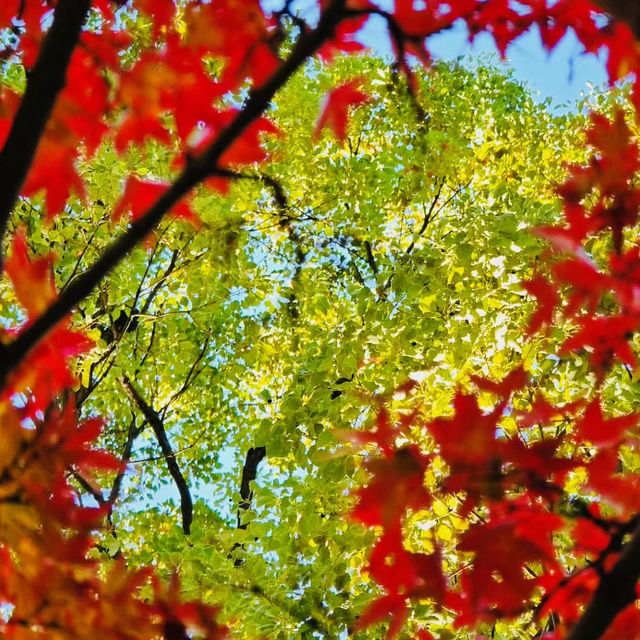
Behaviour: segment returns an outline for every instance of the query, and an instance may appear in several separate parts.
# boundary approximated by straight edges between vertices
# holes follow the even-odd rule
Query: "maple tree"
[[[455,627],[486,627],[518,617],[548,638],[636,637],[640,631],[636,588],[640,574],[639,489],[634,460],[638,416],[621,402],[609,416],[615,385],[607,384],[621,368],[635,382],[634,336],[640,325],[637,297],[639,252],[632,239],[640,202],[634,181],[640,158],[634,134],[634,110],[638,105],[638,11],[635,3],[528,0],[395,1],[391,8],[368,0],[325,0],[312,4],[318,16],[305,21],[289,2],[270,14],[256,1],[16,0],[0,6],[5,81],[0,94],[0,237],[9,248],[2,267],[8,283],[8,321],[0,336],[2,500],[2,632],[13,637],[223,638],[229,630],[216,621],[216,608],[185,596],[177,578],[163,580],[149,570],[130,567],[119,548],[105,565],[95,555],[99,530],[115,535],[113,511],[140,426],[130,422],[122,459],[95,447],[104,425],[94,412],[80,419],[78,411],[96,385],[96,362],[86,355],[87,384],[77,385],[72,362],[95,344],[72,313],[101,318],[89,308],[91,295],[141,242],[152,256],[164,251],[153,231],[168,216],[200,228],[202,200],[234,198],[237,183],[261,184],[278,206],[278,226],[298,247],[290,280],[301,279],[305,260],[286,191],[273,175],[257,172],[270,157],[270,144],[286,133],[268,107],[313,56],[325,61],[363,49],[357,37],[372,15],[384,20],[396,57],[392,79],[403,90],[408,109],[423,127],[430,120],[419,100],[424,87],[414,62],[429,63],[428,37],[463,20],[472,36],[487,30],[503,54],[513,40],[535,25],[549,50],[571,29],[588,53],[606,52],[611,83],[632,76],[631,103],[591,117],[586,132],[587,152],[573,162],[556,190],[563,203],[564,223],[539,225],[536,233],[551,246],[522,288],[539,301],[526,332],[537,354],[495,382],[487,371],[452,376],[446,401],[429,406],[396,379],[397,400],[373,392],[373,427],[338,431],[339,437],[367,454],[362,470],[369,483],[357,490],[351,518],[380,532],[368,559],[368,572],[383,590],[355,622],[356,631],[389,619],[388,637],[401,633],[413,605],[427,602],[431,611],[446,611]],[[56,226],[63,219],[73,233],[83,228],[81,212],[93,190],[91,171],[81,169],[106,157],[126,168],[127,156],[145,152],[156,161],[157,174],[129,172],[115,188],[111,217],[120,233],[82,270],[85,247],[63,287],[57,291],[53,254],[28,255],[33,232],[17,222],[26,207]],[[159,411],[126,371],[116,378],[131,404],[151,427],[180,496],[183,533],[191,534],[194,505],[164,425],[172,402],[187,391],[214,336],[208,335],[184,380]],[[326,130],[344,143],[352,110],[374,102],[366,78],[350,77],[330,87],[311,138],[319,146]],[[392,301],[402,292],[401,268],[383,275],[369,240],[361,241],[377,301]],[[408,257],[437,213],[447,179],[434,174],[421,225],[402,253]],[[248,530],[241,516],[251,505],[251,482],[266,449],[252,446],[245,462],[237,530]],[[93,336],[109,348],[139,321],[121,310]],[[377,360],[363,357],[343,362],[332,397],[363,368],[375,380]],[[175,251],[139,313],[140,288],[130,309],[142,317],[177,264]],[[442,518],[464,522],[455,533],[442,523],[435,535],[424,523],[429,514],[444,507]],[[563,378],[543,380],[544,361],[568,363]],[[229,554],[239,567],[250,540],[239,535]],[[429,639],[436,630],[414,616],[416,636]],[[292,324],[300,311],[295,287],[286,302]],[[116,479],[106,499],[96,482],[101,473]],[[427,153],[417,136],[407,159]],[[449,198],[463,197],[471,178],[452,190]],[[347,252],[357,246],[347,232],[340,241]],[[309,617],[307,636],[319,633],[317,618]],[[301,402],[291,392],[280,404]],[[330,361],[315,354],[318,370]],[[581,369],[583,382],[567,385]],[[366,286],[355,259],[353,270]],[[227,248],[237,240],[228,232]]]

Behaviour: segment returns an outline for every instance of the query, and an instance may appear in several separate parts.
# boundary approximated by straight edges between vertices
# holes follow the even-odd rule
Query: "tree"
[[[189,240],[203,244],[183,250],[188,227],[163,230],[155,250],[106,283],[95,305],[108,298],[110,316],[130,318],[138,284],[155,295],[145,314],[133,313],[136,328],[121,335],[111,357],[110,331],[102,329],[104,352],[96,348],[83,364],[84,372],[104,356],[107,375],[83,402],[83,410],[112,414],[104,436],[108,449],[122,451],[133,415],[123,397],[123,372],[160,413],[172,398],[164,423],[196,507],[189,538],[183,535],[180,499],[150,426],[134,442],[136,484],[125,484],[112,514],[118,539],[108,533],[100,544],[113,555],[122,548],[128,562],[153,563],[168,574],[179,565],[183,588],[194,595],[204,592],[221,607],[221,616],[238,616],[234,629],[250,637],[303,637],[317,625],[331,638],[346,632],[374,595],[363,575],[366,530],[344,520],[352,501],[344,493],[365,477],[357,456],[332,456],[340,446],[332,430],[367,418],[362,398],[382,389],[392,389],[446,350],[450,358],[433,370],[423,388],[446,407],[452,367],[478,372],[499,331],[515,345],[529,309],[518,284],[544,245],[532,235],[517,233],[518,225],[548,224],[558,216],[557,208],[532,157],[546,153],[546,171],[561,174],[561,160],[571,159],[573,119],[553,117],[534,105],[522,88],[490,69],[439,68],[435,76],[421,77],[424,95],[429,95],[429,130],[420,129],[407,91],[395,86],[381,61],[345,58],[327,70],[311,68],[278,97],[276,126],[293,133],[272,143],[273,161],[264,169],[286,192],[294,235],[280,225],[281,212],[269,189],[250,182],[235,185],[231,199],[205,200],[213,214]],[[325,135],[312,162],[307,153],[325,90],[359,76],[373,78],[362,87],[372,100],[356,112],[344,148]],[[254,469],[252,453],[263,446],[267,454],[258,468],[262,481],[252,497],[247,529],[237,529],[237,495],[241,486],[240,469]],[[142,278],[145,271],[163,274],[173,261],[173,270],[161,288]],[[66,280],[85,241],[72,248],[68,239]],[[518,189],[505,187],[501,171],[521,173]],[[218,226],[234,220],[232,249]],[[195,361],[199,373],[175,399]],[[389,235],[388,226],[403,218],[406,230]],[[53,232],[60,239],[64,231],[40,229],[45,247]],[[158,492],[174,500],[158,508]],[[400,162],[420,169],[403,172],[396,168]],[[212,326],[206,355],[197,361]],[[369,357],[377,360],[358,370],[357,364]],[[461,338],[457,349],[448,341],[452,334]],[[426,214],[434,216],[420,235]],[[106,323],[105,313],[93,322]]]
[[[342,430],[342,439],[380,454],[357,466],[352,455],[330,460],[316,485],[329,493],[370,473],[370,483],[359,490],[353,518],[382,530],[369,559],[370,574],[385,590],[354,624],[358,629],[390,617],[389,636],[403,626],[409,601],[417,600],[426,638],[429,615],[473,626],[534,614],[541,634],[584,639],[636,628],[637,539],[634,494],[634,385],[624,384],[614,363],[635,366],[629,342],[637,328],[634,279],[637,256],[624,232],[638,216],[633,180],[638,158],[628,114],[612,106],[610,117],[593,115],[586,137],[594,152],[568,147],[571,137],[516,90],[482,70],[501,90],[504,106],[470,111],[483,119],[485,140],[474,141],[468,104],[457,103],[458,121],[437,99],[442,88],[418,77],[406,55],[425,60],[424,38],[462,18],[473,32],[489,30],[501,50],[534,23],[550,49],[571,26],[588,51],[607,49],[612,82],[637,67],[634,14],[629,3],[601,3],[623,22],[610,21],[587,2],[530,3],[486,2],[417,5],[398,1],[389,12],[365,0],[320,2],[315,22],[305,22],[290,5],[267,17],[257,2],[120,3],[61,0],[51,5],[29,0],[3,6],[5,78],[2,97],[0,231],[12,230],[3,309],[12,322],[2,340],[3,514],[5,632],[22,635],[188,638],[187,632],[220,638],[225,632],[204,603],[185,603],[179,585],[125,565],[112,506],[126,484],[123,463],[91,446],[102,428],[95,409],[114,416],[104,441],[128,461],[134,453],[150,457],[136,439],[154,439],[179,494],[183,533],[213,515],[193,500],[178,453],[215,439],[204,425],[214,408],[237,421],[249,415],[258,427],[241,451],[246,455],[235,532],[216,541],[240,572],[252,547],[274,557],[268,523],[251,520],[251,480],[264,455],[301,463],[335,447],[330,422],[363,426],[368,413],[378,413],[371,429]],[[377,63],[364,62],[330,90],[315,133],[318,162],[326,162],[323,190],[309,193],[303,169],[293,184],[285,164],[261,168],[277,144],[275,120],[298,122],[276,99],[278,90],[310,80],[295,75],[314,54],[326,59],[358,48],[357,33],[372,14],[385,19],[398,56],[392,77]],[[523,287],[541,303],[528,328],[532,335],[552,322],[562,293],[571,292],[565,316],[573,322],[523,346],[523,366],[506,373],[518,347],[512,331],[523,308],[500,309],[499,286],[514,286],[506,303],[522,300],[509,270],[517,254],[538,255],[538,241],[522,234],[530,215],[545,225],[540,234],[570,258],[544,255]],[[289,588],[298,593],[296,632],[308,638],[350,628],[366,596],[340,606],[353,571],[337,564],[320,602],[303,578]],[[419,377],[424,387],[441,387],[440,402],[423,408],[419,393],[392,400],[381,390],[409,390],[410,350],[418,331],[433,335],[432,351],[447,365]],[[562,157],[573,164],[561,190],[567,227],[554,228],[551,198],[535,196],[540,170]],[[241,234],[239,210],[257,207],[256,219],[273,225],[269,240],[284,253],[264,266],[283,277],[256,281],[260,233]],[[336,153],[323,128],[345,141],[348,111],[359,104],[362,132],[384,102],[381,86],[396,99],[386,113],[397,127],[354,138]],[[191,304],[207,289],[207,248],[215,246],[225,264],[214,286],[237,297],[217,303],[216,326],[206,326],[207,311]],[[546,138],[527,159],[501,135],[507,129],[525,134],[542,119]],[[51,256],[30,257],[27,245],[75,243],[79,256],[63,255],[54,281]],[[474,264],[491,271],[480,307],[472,295],[473,283],[454,279]],[[179,550],[193,575],[210,541],[194,528],[192,547]],[[314,558],[280,527],[279,548],[313,570]],[[313,542],[321,562],[328,529],[369,540],[363,529],[333,521]],[[324,191],[342,204],[331,209],[333,228],[305,201]],[[298,370],[287,371],[260,325],[295,353]],[[517,214],[490,228],[483,226],[482,211],[508,203]],[[268,380],[244,384],[236,368],[268,361]],[[475,214],[474,225],[462,233],[441,215],[453,207]],[[424,316],[394,337],[392,321],[417,303]],[[346,321],[322,344],[337,308],[354,308],[362,324]],[[474,83],[461,70],[441,70],[453,95]],[[477,165],[492,156],[523,185],[513,190],[500,171],[482,172]],[[417,229],[410,237],[390,235],[397,207]],[[446,229],[449,244],[430,248],[423,233],[429,226]],[[317,480],[302,472],[283,481],[280,495]],[[157,227],[167,213],[205,228],[194,235],[173,223]],[[495,313],[496,334],[484,342],[477,317]],[[468,343],[477,343],[485,361],[460,368]],[[260,388],[262,408],[242,412],[238,403]],[[366,235],[352,223],[356,206],[369,208]],[[154,228],[146,251],[134,252],[126,268],[115,268]],[[315,310],[315,322],[297,330],[301,306]],[[112,473],[109,495],[99,490],[94,471]],[[359,387],[368,393],[368,406],[360,413],[351,394]],[[477,396],[455,389],[473,370]],[[111,217],[131,217],[112,242]],[[250,582],[248,592],[269,602],[273,594]],[[175,280],[177,270],[201,267],[205,273]],[[80,385],[74,383],[69,361],[79,355]],[[185,299],[191,325],[176,330]],[[321,512],[305,526],[312,532],[331,514]],[[439,288],[427,293],[413,281],[426,277]],[[344,183],[371,195],[356,203]],[[167,436],[168,423],[182,432],[182,444]],[[451,346],[446,334],[456,322],[460,339]],[[441,518],[433,535],[426,508]],[[479,249],[487,237],[500,238],[501,245]],[[426,90],[435,100],[427,112],[421,99]],[[375,198],[388,193],[395,199],[382,208]],[[47,231],[39,226],[41,216],[56,220]],[[317,613],[331,607],[330,628]],[[279,412],[287,412],[289,423],[273,424]],[[264,114],[275,97],[278,106],[268,120]],[[303,98],[290,112],[311,109]],[[168,349],[181,335],[179,356]],[[102,536],[96,533],[104,518],[111,519]],[[114,402],[115,385],[128,404]],[[291,598],[276,598],[274,606],[291,605]],[[201,597],[201,583],[184,576]],[[230,402],[228,386],[241,387]],[[545,208],[531,215],[528,202]],[[425,181],[420,164],[432,167]]]

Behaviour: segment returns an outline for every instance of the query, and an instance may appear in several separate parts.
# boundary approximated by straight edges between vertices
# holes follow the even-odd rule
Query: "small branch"
[[[435,195],[430,204],[429,208],[425,212],[421,226],[416,235],[420,237],[423,235],[434,216],[434,210],[439,200],[446,181],[446,177],[442,177]],[[414,238],[405,252],[407,256],[412,252],[415,246],[416,239]]]
[[[191,495],[186,481],[177,463],[175,455],[168,439],[164,424],[155,410],[142,397],[127,376],[121,377],[121,383],[128,396],[143,415],[146,421],[151,425],[166,462],[169,471],[178,489],[181,500],[182,527],[185,534],[189,536],[193,515],[193,507]]]
[[[169,406],[180,396],[187,391],[189,386],[202,370],[202,369],[197,370],[198,365],[202,362],[206,355],[209,347],[211,334],[209,333],[203,343],[198,355],[192,364],[179,390],[172,395],[163,408],[161,412],[164,417]]]
[[[142,431],[146,425],[145,421],[139,428],[136,424],[136,419],[134,414],[129,425],[127,433],[127,438],[121,457],[123,463],[128,464],[130,460],[134,442],[137,437]],[[123,479],[124,479],[125,471],[119,471],[113,483],[108,499],[108,504],[113,505],[119,497]]]
[[[371,245],[369,241],[365,239],[364,245],[366,253],[366,260],[374,275],[374,276],[378,276],[378,267],[374,257]]]
[[[85,491],[92,496],[97,503],[101,506],[103,506],[108,503],[104,498],[101,491],[95,487],[83,476],[76,470],[71,468],[70,472],[72,476],[78,483],[82,488]]]
[[[234,180],[246,180],[256,182],[261,182],[266,186],[272,190],[274,200],[281,214],[288,218],[288,209],[289,209],[285,192],[282,186],[277,179],[265,174],[249,174],[225,169],[215,170],[214,175]]]
[[[618,614],[637,599],[636,585],[640,577],[640,527],[638,527],[611,570],[602,577],[598,587],[591,601],[584,611],[581,618],[571,630],[565,640],[599,640],[612,623]]]
[[[175,268],[179,252],[177,248],[173,250],[170,262],[163,274],[158,280],[147,297],[142,308],[139,313],[143,316],[147,314],[154,299],[164,284]],[[137,301],[134,301],[134,303],[131,315],[135,314],[135,308],[137,305]]]
[[[266,455],[266,449],[263,445],[258,447],[251,447],[247,452],[241,478],[240,495],[237,512],[237,528],[243,530],[247,528],[248,523],[242,521],[242,516],[244,512],[250,509],[253,496],[253,492],[251,488],[251,484],[256,478],[258,465],[263,460]],[[235,557],[234,562],[234,567],[242,566],[244,560],[240,557]],[[243,549],[244,545],[240,543],[235,543],[229,555],[232,557],[233,552],[239,548]]]
[[[237,528],[242,529],[246,529],[247,523],[242,523],[241,518],[241,512],[250,509],[253,493],[251,486],[251,482],[255,481],[257,474],[257,470],[259,463],[263,460],[266,455],[266,449],[263,445],[258,447],[252,447],[248,450],[242,472],[240,492],[241,500],[239,503],[237,515]]]
[[[1,248],[7,224],[34,158],[37,149],[58,96],[65,86],[67,69],[74,50],[80,38],[81,30],[90,10],[91,0],[59,0],[54,13],[53,22],[43,41],[37,60],[27,75],[27,85],[0,156],[0,241]],[[0,263],[2,258],[0,247]]]

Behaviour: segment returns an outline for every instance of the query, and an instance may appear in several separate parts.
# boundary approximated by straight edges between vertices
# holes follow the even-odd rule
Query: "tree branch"
[[[247,529],[248,522],[242,522],[242,514],[250,508],[253,495],[251,484],[256,478],[258,465],[262,461],[266,454],[266,449],[263,445],[258,447],[251,447],[247,452],[241,478],[240,495],[241,498],[238,504],[237,513],[237,529]],[[229,557],[232,557],[235,550],[239,548],[244,548],[243,544],[236,542],[230,552]],[[241,566],[244,561],[242,557],[234,557],[234,567]]]
[[[169,471],[178,489],[181,501],[182,527],[185,534],[189,536],[193,515],[193,507],[191,495],[186,481],[177,463],[175,455],[171,447],[163,422],[155,410],[142,397],[126,375],[121,378],[121,383],[128,396],[143,415],[146,421],[151,425],[167,465]]]
[[[606,12],[616,19],[625,23],[630,27],[636,39],[640,40],[640,1],[636,0],[594,0],[596,4],[602,8]]]
[[[565,640],[598,640],[610,626],[617,615],[637,599],[636,585],[640,577],[640,527],[637,527],[631,539],[626,546],[612,569],[601,578],[599,585],[591,601],[576,624]]]
[[[368,240],[364,240],[364,245],[366,253],[366,260],[374,275],[374,276],[378,276],[378,267],[374,257],[372,249],[371,244]]]
[[[255,481],[257,474],[257,470],[259,463],[263,460],[266,455],[266,449],[263,445],[258,447],[252,447],[248,450],[242,472],[240,492],[241,499],[238,506],[237,517],[237,528],[242,529],[246,529],[247,523],[242,523],[241,517],[242,513],[250,508],[253,495],[251,487],[251,482]]]
[[[28,73],[26,88],[0,156],[0,245],[0,264],[2,260],[2,242],[9,219],[23,185],[57,98],[65,86],[67,69],[74,50],[78,42],[82,27],[90,11],[91,0],[59,0],[54,13],[53,22],[43,41],[36,63]]]
[[[0,386],[9,372],[17,367],[44,336],[82,300],[90,294],[99,282],[115,268],[119,263],[157,224],[170,209],[197,184],[216,171],[219,159],[239,137],[247,127],[265,112],[276,92],[283,86],[308,58],[312,56],[333,33],[343,14],[345,0],[331,0],[323,12],[316,28],[300,37],[289,56],[263,86],[253,91],[242,109],[202,155],[190,160],[182,173],[146,213],[131,223],[128,231],[113,242],[90,268],[75,278],[44,313],[24,330],[4,350],[0,372]]]
[[[121,458],[121,459],[126,465],[130,460],[134,442],[137,437],[142,431],[146,425],[146,422],[139,426],[136,425],[136,419],[134,414],[127,430],[127,437]],[[111,488],[107,502],[113,506],[116,501],[119,497],[121,488],[125,473],[125,469],[118,472]]]

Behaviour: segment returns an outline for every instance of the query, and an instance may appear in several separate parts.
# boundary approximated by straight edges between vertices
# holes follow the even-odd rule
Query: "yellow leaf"
[[[449,509],[448,508],[443,502],[439,501],[435,501],[433,504],[433,510],[435,514],[439,516],[443,516],[449,513]]]
[[[451,529],[447,526],[443,524],[438,526],[436,533],[438,538],[444,541],[449,541],[452,537],[452,533]]]

